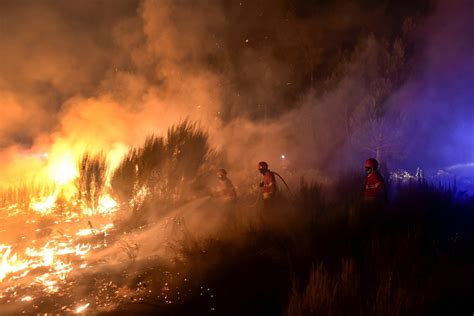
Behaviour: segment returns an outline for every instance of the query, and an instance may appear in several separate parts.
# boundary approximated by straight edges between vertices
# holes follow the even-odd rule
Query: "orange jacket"
[[[381,200],[385,199],[385,184],[383,178],[378,171],[372,171],[367,177],[365,181],[364,190],[364,200],[368,201]]]
[[[263,198],[265,199],[273,197],[276,191],[277,191],[277,187],[276,183],[275,174],[269,170],[264,173],[263,175],[263,184],[262,188]]]

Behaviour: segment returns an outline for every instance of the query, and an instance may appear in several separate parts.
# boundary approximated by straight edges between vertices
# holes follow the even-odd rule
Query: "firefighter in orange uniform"
[[[236,191],[231,181],[227,176],[227,171],[224,169],[219,169],[217,173],[218,178],[219,182],[217,190],[218,195],[222,200],[223,202],[228,203],[234,203],[236,200],[237,196]]]
[[[377,203],[386,202],[387,195],[386,194],[386,188],[384,180],[378,170],[379,163],[376,159],[370,158],[365,161],[365,169],[367,176],[365,180],[364,191],[363,197],[365,201],[370,203],[375,202]]]
[[[227,171],[224,169],[219,169],[217,174],[219,181],[216,190],[216,195],[218,198],[218,202],[224,214],[225,222],[225,229],[229,230],[235,229],[237,223],[236,204],[237,200],[237,196],[235,188],[231,180],[227,176]]]
[[[262,176],[262,180],[260,183],[260,187],[262,188],[263,204],[263,209],[268,210],[272,209],[275,203],[275,197],[277,192],[277,188],[275,176],[273,172],[269,170],[267,162],[261,161],[258,165],[258,169]]]

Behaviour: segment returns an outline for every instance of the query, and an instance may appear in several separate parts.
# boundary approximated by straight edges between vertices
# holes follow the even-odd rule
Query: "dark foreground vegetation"
[[[241,194],[234,210],[234,220],[228,221],[225,209],[217,198],[209,198],[208,184],[221,162],[218,154],[209,147],[206,135],[195,124],[185,122],[170,129],[165,137],[149,137],[143,147],[132,149],[112,175],[110,192],[121,204],[116,228],[107,237],[110,251],[125,254],[126,261],[112,263],[100,258],[77,277],[68,278],[64,289],[55,294],[43,295],[33,310],[44,313],[61,313],[63,306],[91,302],[88,312],[99,315],[404,315],[472,315],[474,310],[474,199],[454,188],[431,184],[421,179],[407,183],[390,183],[390,203],[383,205],[366,205],[360,199],[361,176],[344,176],[330,188],[303,180],[291,196],[282,194],[276,208],[270,212],[261,213],[259,204],[254,205],[256,192]],[[104,177],[108,167],[102,155],[85,154],[80,161],[80,177],[77,181],[78,199],[92,209],[96,206],[99,193],[105,190]],[[144,253],[145,243],[165,246],[167,253]],[[17,191],[5,196],[8,200],[30,195]],[[147,237],[140,242],[133,238],[148,231]],[[211,230],[207,224],[220,217]],[[92,239],[106,240],[104,235],[96,235]],[[0,312],[9,315],[16,314],[15,310]],[[24,295],[32,293],[32,289],[26,287]],[[152,234],[168,231],[159,237]]]
[[[262,223],[241,225],[223,237],[211,237],[201,240],[186,239],[180,248],[181,258],[177,267],[184,275],[194,276],[194,284],[188,284],[190,293],[181,303],[168,306],[156,306],[156,310],[169,314],[274,315],[469,315],[474,307],[474,255],[473,220],[474,204],[472,200],[456,200],[454,191],[435,187],[425,183],[414,183],[399,190],[391,205],[384,208],[372,209],[349,199],[332,203],[321,199],[320,189],[313,185],[302,187],[292,206],[276,210]]]
[[[405,183],[391,183],[391,200],[387,205],[366,205],[360,199],[360,178],[347,176],[331,189],[323,189],[316,183],[302,182],[296,194],[282,197],[278,208],[267,214],[260,213],[259,206],[249,206],[253,197],[241,196],[235,211],[236,223],[223,222],[220,232],[197,238],[186,226],[186,218],[177,219],[179,242],[172,245],[176,257],[172,265],[168,266],[165,281],[159,268],[151,263],[140,277],[152,291],[165,291],[165,298],[159,302],[144,300],[135,304],[125,304],[112,314],[126,314],[132,312],[166,315],[198,315],[203,314],[226,315],[458,315],[474,313],[474,199],[458,192],[453,188],[430,184],[422,180]],[[127,161],[142,159],[146,174],[153,174],[152,155],[147,158],[147,150],[154,150],[167,153],[170,158],[162,158],[157,165],[161,171],[170,163],[180,164],[181,181],[189,181],[184,175],[198,176],[204,165],[209,164],[208,148],[202,134],[187,123],[173,130],[188,133],[188,142],[195,138],[202,148],[197,156],[199,161],[184,172],[187,163],[173,155],[180,152],[179,146],[185,144],[196,151],[192,144],[172,140],[176,149],[168,150],[166,140],[149,139],[144,148],[132,151],[122,167],[125,173]],[[170,205],[163,202],[163,188],[157,188],[158,178],[141,180],[140,173],[132,172],[141,186],[151,182],[155,189],[146,189],[148,202],[133,206],[134,220],[140,212],[153,212],[155,205]],[[126,189],[128,195],[138,188],[134,185]],[[120,179],[120,174],[116,173],[115,179]]]

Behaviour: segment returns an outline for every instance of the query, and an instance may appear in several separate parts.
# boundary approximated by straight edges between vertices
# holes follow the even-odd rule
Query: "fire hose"
[[[278,176],[285,185],[287,189],[287,190],[291,196],[291,191],[288,185],[282,176],[276,172],[272,171],[274,174]]]
[[[292,194],[291,190],[289,186],[282,176],[276,172],[274,171],[270,171],[277,176],[279,177],[284,184],[287,190],[289,195],[291,196]],[[260,194],[257,194],[257,198],[256,198],[255,202],[250,205],[251,207],[255,207],[258,203],[260,199]]]

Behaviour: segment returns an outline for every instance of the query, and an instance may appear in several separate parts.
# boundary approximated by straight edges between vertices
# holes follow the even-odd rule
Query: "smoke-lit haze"
[[[117,159],[130,146],[138,145],[151,133],[161,134],[171,125],[187,118],[197,121],[209,132],[213,145],[224,153],[229,171],[254,170],[256,161],[267,160],[278,169],[282,153],[295,165],[316,169],[330,165],[351,165],[369,155],[377,155],[399,166],[420,166],[441,167],[473,160],[472,111],[473,44],[472,1],[408,1],[404,4],[374,1],[282,1],[109,1],[3,1],[0,5],[0,100],[2,115],[0,126],[1,180],[8,183],[28,178],[31,174],[46,172],[48,164],[71,160],[86,148],[112,152]]]
[[[407,164],[412,167],[416,164],[430,168],[446,167],[456,164],[472,163],[474,159],[474,92],[472,88],[474,81],[474,44],[472,40],[474,33],[474,24],[472,20],[474,13],[474,1],[442,1],[437,4],[437,13],[428,18],[417,34],[417,40],[423,43],[423,48],[416,56],[410,77],[404,86],[393,98],[393,103],[403,109],[406,113],[406,129],[412,141],[407,141],[406,153],[408,160]]]

